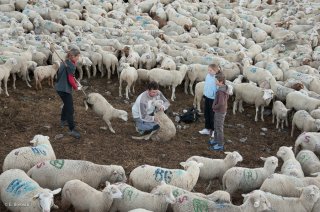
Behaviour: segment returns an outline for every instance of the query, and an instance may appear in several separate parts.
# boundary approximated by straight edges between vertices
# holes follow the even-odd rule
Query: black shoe
[[[80,139],[81,136],[79,132],[75,129],[74,129],[68,133],[69,135],[77,139]]]
[[[60,125],[63,129],[64,126],[68,126],[68,124],[67,120],[62,120],[60,121]]]

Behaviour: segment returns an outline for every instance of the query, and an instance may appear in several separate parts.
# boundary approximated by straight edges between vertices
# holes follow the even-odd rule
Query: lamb
[[[178,212],[195,212],[199,211],[230,212],[237,212],[241,211],[252,212],[256,212],[269,211],[271,208],[271,204],[267,199],[265,195],[249,194],[245,195],[247,199],[242,205],[238,206],[232,204],[224,203],[216,203],[208,200],[204,198],[192,196],[187,194],[184,194],[177,197],[176,202],[172,205],[173,211]]]
[[[267,77],[266,80],[270,85],[270,86],[274,93],[277,99],[282,100],[280,101],[285,101],[287,96],[290,92],[294,92],[295,90],[291,88],[289,88],[280,84],[276,80],[274,77]]]
[[[102,60],[103,64],[106,68],[107,69],[108,79],[112,78],[111,77],[111,72],[114,73],[118,66],[118,60],[116,56],[108,52],[102,50],[102,47],[94,44],[93,51],[101,54],[102,56]],[[103,71],[101,76],[102,78],[105,74],[105,71]],[[120,73],[118,71],[118,77],[120,77]]]
[[[119,81],[119,96],[122,97],[122,82],[125,81],[127,82],[126,91],[126,99],[129,99],[129,94],[131,86],[132,86],[132,89],[133,93],[135,92],[134,87],[136,82],[138,78],[138,74],[137,70],[133,67],[130,67],[129,63],[123,63],[119,66],[122,70],[120,74]]]
[[[302,149],[304,149],[309,150],[314,152],[318,155],[320,155],[320,133],[314,132],[303,132],[303,133],[299,135],[295,142],[295,153],[297,153]]]
[[[172,90],[171,100],[174,101],[175,97],[176,99],[175,92],[175,88],[182,83],[183,80],[186,74],[188,68],[186,65],[182,65],[179,70],[172,70],[170,71],[162,69],[156,68],[155,68],[149,71],[148,75],[149,79],[149,81],[156,81],[159,85],[166,86],[171,86]]]
[[[196,64],[192,64],[188,66],[188,70],[185,77],[185,86],[184,90],[187,95],[188,93],[187,89],[188,87],[188,82],[191,95],[194,95],[193,90],[193,85],[195,81],[204,81],[206,76],[208,73],[208,66],[206,65]]]
[[[175,169],[167,169],[148,165],[144,165],[137,167],[130,173],[129,180],[130,184],[136,188],[143,191],[149,192],[155,187],[160,184],[163,180],[168,184],[176,186],[184,189],[188,191],[191,191],[195,185],[199,177],[200,169],[204,164],[194,161],[190,161],[188,162],[182,162],[179,164],[187,170]]]
[[[291,137],[293,137],[295,126],[297,126],[297,128],[306,132],[316,132],[320,130],[320,119],[316,119],[312,118],[310,114],[307,111],[303,110],[298,110],[294,115],[292,120],[292,124]]]
[[[0,65],[0,95],[2,91],[1,84],[2,80],[4,84],[4,90],[6,95],[9,96],[7,89],[7,84],[11,71],[13,68],[13,67],[17,65],[17,60],[14,58],[9,58],[5,63]]]
[[[58,210],[58,206],[55,205],[53,196],[57,194],[61,191],[61,188],[52,191],[48,189],[41,188],[37,182],[31,179],[27,176],[25,172],[19,169],[11,169],[4,172],[0,175],[0,193],[1,199],[3,203],[7,203],[6,206],[10,211],[29,212],[35,212],[50,211],[52,207]]]
[[[48,78],[48,85],[54,87],[53,80],[58,70],[60,65],[59,61],[55,61],[53,65],[43,66],[39,66],[35,68],[34,72],[35,84],[36,89],[37,91],[39,87],[41,91],[42,89],[41,81],[44,79]]]
[[[60,159],[56,160],[50,160],[41,162],[36,165],[30,169],[27,173],[28,175],[42,186],[48,188],[54,189],[56,188],[63,187],[66,182],[70,180],[77,179],[81,179],[85,183],[89,185],[94,188],[98,187],[100,183],[103,183],[108,180],[111,183],[123,181],[127,181],[126,180],[125,172],[122,166],[114,165],[101,165],[92,163],[92,162],[80,160],[71,160]]]
[[[297,187],[305,187],[309,185],[316,185],[318,188],[320,185],[320,178],[319,176],[313,177],[309,177],[299,178],[292,176],[280,174],[273,174],[264,181],[260,188],[260,190],[272,193],[277,195],[289,197],[299,197],[301,193],[301,191],[299,191]]]
[[[156,131],[152,131],[150,134],[138,137],[132,136],[132,139],[136,139],[139,140],[143,139],[148,140],[150,139],[154,141],[163,141],[165,142],[171,140],[176,134],[176,129],[174,124],[170,118],[165,114],[163,110],[159,109],[162,108],[163,102],[162,100],[156,100],[151,102],[151,104],[155,106],[156,109],[155,114],[155,119],[160,128]]]
[[[121,183],[115,184],[120,190],[123,194],[123,197],[120,199],[116,199],[114,200],[110,209],[110,212],[114,212],[118,211],[122,212],[126,212],[133,209],[141,208],[153,211],[165,212],[167,209],[169,203],[175,203],[175,198],[170,187],[166,186],[166,184],[163,180],[160,185],[155,192],[151,194],[146,192],[141,191],[125,183]]]
[[[34,145],[32,146],[34,147],[28,146],[30,147],[22,147],[12,150],[5,158],[3,164],[3,171],[5,171],[11,169],[20,169],[24,171],[27,171],[35,165],[40,162],[47,160],[55,160],[56,158],[54,151],[49,140],[48,136],[39,135],[35,135],[31,141],[29,142]]]
[[[83,77],[83,71],[82,67],[84,66],[86,70],[88,78],[90,78],[90,73],[89,69],[92,65],[93,64],[91,60],[87,57],[83,56],[81,56],[78,61],[76,65],[77,69],[79,72],[79,79],[81,80]]]
[[[295,197],[284,197],[269,193],[265,193],[264,191],[258,190],[251,192],[258,195],[265,195],[267,199],[271,204],[272,208],[272,211],[282,211],[303,212],[307,212],[311,211],[313,207],[319,198],[320,196],[320,192],[318,187],[314,185],[309,185],[309,186],[301,188],[297,188],[300,190],[301,194],[299,198]]]
[[[291,109],[295,109],[296,111],[301,110],[305,110],[309,112],[320,107],[320,100],[307,96],[298,91],[294,91],[289,93],[286,98],[286,108]]]
[[[174,60],[162,53],[160,53],[158,54],[156,59],[157,63],[160,63],[160,67],[161,69],[170,70],[176,70],[176,65],[174,61]]]
[[[278,129],[279,125],[279,121],[281,124],[281,129],[283,129],[283,125],[284,121],[286,121],[286,125],[288,128],[288,112],[292,110],[291,109],[287,109],[284,104],[280,101],[276,101],[273,103],[272,114],[272,123],[274,123],[274,118],[276,117],[277,122],[276,125],[276,129]]]
[[[114,118],[119,118],[125,121],[129,120],[128,119],[128,114],[126,111],[122,110],[115,109],[101,94],[97,93],[90,93],[84,100],[86,110],[88,109],[88,105],[98,116],[101,116],[108,126],[109,130],[113,133],[115,133],[114,129],[112,127],[110,120]]]
[[[230,193],[230,195],[234,194],[235,191],[240,190],[244,192],[249,192],[260,187],[265,179],[271,175],[272,174],[273,174],[278,165],[278,160],[276,157],[272,156],[267,158],[261,157],[260,157],[264,162],[265,160],[264,167],[262,168],[255,168],[253,169],[241,167],[235,167],[231,168],[225,172],[222,179],[224,190],[225,190]]]
[[[234,113],[235,115],[238,102],[239,102],[239,111],[242,112],[244,111],[242,104],[243,101],[250,104],[255,104],[256,110],[255,121],[258,121],[258,112],[260,105],[261,107],[261,120],[264,121],[263,114],[265,105],[266,106],[268,106],[271,101],[273,97],[273,91],[270,89],[263,89],[256,86],[250,83],[242,83],[240,84],[236,84],[234,85],[235,93],[235,99],[233,105],[233,115]]]
[[[110,208],[113,201],[113,199],[122,198],[122,192],[115,185],[111,185],[107,180],[106,185],[102,191],[98,191],[85,183],[77,179],[74,180],[71,180],[66,183],[63,188],[61,194],[61,201],[62,209],[67,210],[72,204],[75,210],[88,210],[89,212],[94,211],[98,211],[102,212],[105,211],[109,211]]]
[[[292,147],[281,146],[278,151],[277,153],[277,157],[281,158],[283,161],[284,162],[281,168],[281,173],[285,175],[287,175],[294,176],[299,178],[304,177],[304,174],[302,168],[300,164],[295,158],[292,148]]]
[[[313,173],[320,172],[320,162],[318,158],[315,154],[315,153],[309,150],[301,150],[296,157],[297,161],[298,160],[302,167],[303,171],[305,175],[309,176]]]
[[[187,162],[192,160],[195,161],[200,162],[204,164],[200,169],[200,173],[199,178],[210,182],[207,188],[206,187],[206,191],[209,191],[211,185],[213,180],[218,178],[221,182],[223,176],[226,171],[232,167],[234,167],[237,163],[242,161],[243,159],[241,155],[236,151],[232,152],[225,152],[226,156],[224,159],[213,159],[205,157],[197,156],[193,156],[187,159]]]

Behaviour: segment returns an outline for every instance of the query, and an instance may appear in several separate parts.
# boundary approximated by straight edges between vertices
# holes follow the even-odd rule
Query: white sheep
[[[204,164],[200,169],[200,173],[199,178],[210,182],[207,188],[206,187],[206,191],[209,191],[211,185],[213,180],[217,179],[222,182],[222,178],[225,172],[232,167],[234,167],[237,163],[242,161],[243,159],[241,155],[236,151],[232,152],[225,152],[226,156],[224,159],[213,159],[205,157],[199,156],[193,156],[187,159],[187,162],[192,160],[200,163],[200,162]]]
[[[276,98],[282,101],[285,101],[287,96],[290,92],[294,92],[295,90],[293,89],[280,84],[279,81],[278,83],[274,77],[267,77],[266,80],[270,85],[270,86],[273,91]]]
[[[53,196],[61,191],[61,188],[52,191],[48,189],[41,188],[37,182],[28,177],[26,173],[19,169],[11,169],[4,172],[0,175],[0,193],[1,201],[6,204],[6,206],[10,211],[29,212],[37,212],[50,211],[52,207],[58,210],[58,206],[55,205]]]
[[[320,108],[320,100],[307,96],[302,93],[298,91],[294,91],[296,92],[289,92],[291,93],[287,94],[286,101],[286,107],[289,109],[295,109],[296,111],[301,110],[305,110],[309,112],[318,108],[319,106]]]
[[[141,208],[153,211],[165,212],[167,209],[169,203],[175,203],[175,198],[170,187],[166,186],[166,184],[163,180],[160,185],[155,192],[151,194],[146,192],[141,191],[127,184],[123,183],[113,184],[118,187],[123,194],[123,197],[120,199],[116,199],[114,200],[110,209],[110,212],[114,212],[118,211],[122,212],[126,212],[133,209]]]
[[[293,135],[295,127],[296,127],[301,130],[307,132],[316,132],[320,130],[320,119],[314,119],[307,111],[303,110],[298,110],[294,115],[292,120],[292,124],[291,137],[293,137]]]
[[[103,51],[102,47],[94,44],[93,51],[101,54],[102,56],[102,60],[103,64],[105,67],[107,71],[108,79],[112,78],[111,77],[111,73],[114,73],[118,66],[118,61],[117,57],[109,52],[105,51]],[[103,77],[105,75],[105,71],[103,70],[102,69],[102,73],[101,77]],[[118,72],[118,77],[120,77],[120,72]]]
[[[309,150],[302,150],[297,154],[296,158],[299,162],[305,175],[309,176],[314,173],[319,172],[320,172],[320,163],[319,159],[315,154],[315,153]]]
[[[17,65],[17,60],[14,58],[9,58],[5,63],[0,65],[0,95],[2,91],[1,84],[2,80],[4,84],[4,90],[6,95],[9,96],[7,89],[7,84],[11,71],[13,68],[13,67]]]
[[[163,142],[171,140],[176,134],[176,128],[173,122],[166,114],[163,110],[161,110],[163,104],[163,100],[156,100],[151,102],[151,104],[155,106],[156,109],[154,119],[155,117],[156,123],[161,127],[157,130],[153,131],[149,134],[140,137],[132,136],[132,139],[143,140],[141,139],[148,140],[150,139],[154,141],[159,141]]]
[[[298,137],[295,142],[295,151],[296,155],[301,149],[306,149],[314,152],[318,155],[320,155],[320,133],[314,132],[302,132]]]
[[[36,89],[37,91],[39,87],[42,91],[42,88],[41,81],[47,78],[48,78],[48,85],[54,87],[53,80],[58,70],[60,65],[59,61],[55,61],[53,65],[43,66],[39,66],[35,68],[34,72],[35,84]]]
[[[278,165],[278,160],[276,157],[272,156],[267,158],[261,157],[260,157],[264,162],[265,160],[264,167],[260,168],[255,168],[253,169],[241,167],[235,167],[231,168],[225,172],[225,173],[222,180],[224,189],[232,195],[238,190],[240,190],[244,192],[249,192],[260,187],[265,179],[271,175],[272,174],[273,174]]]
[[[11,169],[20,169],[26,171],[27,171],[35,165],[40,162],[47,160],[55,160],[56,158],[54,151],[49,140],[48,136],[39,135],[35,135],[31,141],[29,142],[34,145],[32,146],[26,147],[22,147],[12,150],[5,158],[3,164],[3,171],[5,171]]]
[[[172,70],[176,70],[176,65],[173,59],[169,57],[162,53],[160,53],[158,54],[156,59],[157,63],[160,63],[160,67],[161,69]]]
[[[320,196],[319,188],[314,185],[310,185],[302,188],[298,188],[302,194],[298,197],[286,197],[280,196],[270,193],[259,190],[256,190],[251,193],[255,194],[260,195],[265,195],[267,199],[270,203],[272,207],[271,208],[272,211],[281,211],[302,212],[307,212],[311,211],[313,207],[319,198]]]
[[[283,125],[284,121],[286,121],[286,125],[288,128],[288,113],[290,110],[291,109],[287,109],[284,104],[280,101],[276,101],[273,103],[272,112],[272,123],[274,123],[274,119],[276,116],[276,129],[278,129],[279,125],[280,122],[281,124],[281,129],[283,129]]]
[[[252,212],[256,212],[269,211],[271,208],[271,204],[264,195],[248,194],[244,196],[246,196],[246,200],[243,204],[239,206],[228,203],[216,203],[212,201],[208,200],[204,198],[193,196],[186,194],[184,194],[177,197],[176,202],[172,205],[173,211],[178,212],[196,212],[200,211],[229,212],[237,212],[241,211]]]
[[[208,66],[206,65],[196,64],[192,64],[188,66],[188,70],[185,77],[185,85],[184,90],[187,95],[188,93],[188,83],[191,95],[194,95],[193,90],[193,85],[195,81],[204,81],[206,76],[208,73]]]
[[[320,119],[320,109],[318,108],[319,109],[312,110],[310,113],[311,116],[315,119]]]
[[[61,194],[61,204],[62,209],[67,210],[71,205],[77,210],[89,210],[89,212],[94,211],[109,211],[109,210],[114,199],[118,198],[122,198],[122,193],[116,186],[112,185],[107,181],[105,187],[102,191],[98,191],[87,184],[77,179],[75,180],[71,180],[66,183],[63,188]]]
[[[236,112],[238,101],[239,103],[239,112],[243,112],[244,110],[242,104],[243,101],[250,104],[255,104],[256,109],[255,120],[256,121],[258,121],[258,113],[260,105],[261,107],[261,120],[264,121],[263,114],[265,105],[266,106],[268,106],[271,101],[273,97],[273,91],[270,89],[263,89],[254,85],[250,83],[243,83],[239,84],[235,84],[234,86],[235,94],[235,99],[233,105],[233,114],[237,113]]]
[[[78,61],[76,65],[76,67],[79,72],[79,79],[80,81],[83,77],[83,71],[82,66],[83,68],[83,65],[86,70],[88,78],[90,78],[90,74],[89,69],[92,65],[93,64],[91,60],[87,57],[83,56],[81,56]]]
[[[188,162],[181,162],[180,165],[184,167],[186,170],[176,169],[168,169],[147,165],[143,165],[135,168],[130,174],[129,181],[131,185],[140,190],[145,191],[151,191],[155,187],[160,184],[163,180],[168,184],[176,186],[184,189],[188,191],[191,191],[195,185],[198,179],[200,171],[200,167],[204,165],[195,161],[190,161]]]
[[[128,119],[128,114],[126,111],[122,110],[115,109],[101,94],[97,93],[89,93],[84,101],[86,107],[86,111],[88,109],[88,105],[98,116],[101,116],[108,126],[109,130],[113,133],[115,133],[114,129],[113,129],[110,121],[114,118],[119,118],[125,121],[129,120]]]
[[[58,160],[53,160],[41,162],[36,165],[29,170],[27,174],[33,179],[38,182],[41,186],[54,189],[55,188],[63,187],[66,182],[70,180],[76,179],[80,179],[92,187],[97,188],[99,184],[108,181],[111,183],[122,181],[126,181],[125,171],[122,166],[114,165],[101,165],[92,163],[92,162],[80,160],[68,160],[60,159]]]
[[[172,92],[171,99],[173,102],[176,97],[175,94],[175,90],[177,86],[181,84],[186,74],[188,68],[186,65],[182,65],[179,70],[170,70],[172,71],[156,68],[155,68],[149,71],[148,75],[149,79],[149,81],[156,81],[159,85],[166,86],[171,86]]]
[[[132,86],[132,91],[134,94],[135,90],[134,91],[135,84],[138,78],[138,74],[137,70],[133,67],[130,67],[129,63],[123,63],[119,66],[122,70],[120,74],[119,81],[119,96],[122,97],[122,83],[123,81],[127,82],[127,87],[126,85],[125,91],[126,99],[129,99],[129,95],[130,89]]]
[[[281,173],[285,175],[287,175],[294,176],[299,178],[304,177],[304,174],[302,168],[300,164],[295,158],[292,148],[292,147],[281,146],[278,151],[277,153],[277,157],[281,158],[283,161],[284,162],[281,168]]]

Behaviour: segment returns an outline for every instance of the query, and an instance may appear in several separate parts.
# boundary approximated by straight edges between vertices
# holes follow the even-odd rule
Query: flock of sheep
[[[248,212],[269,211],[320,211],[320,160],[320,136],[317,132],[320,128],[320,50],[318,46],[320,35],[320,4],[316,1],[284,0],[243,0],[226,2],[222,0],[138,0],[125,2],[113,0],[0,0],[0,95],[4,84],[4,92],[8,96],[8,78],[12,75],[14,90],[17,76],[22,78],[30,88],[31,75],[35,83],[35,89],[42,89],[42,81],[47,78],[49,86],[53,86],[55,76],[61,60],[70,46],[81,49],[81,57],[77,65],[79,79],[95,77],[99,71],[101,77],[111,78],[111,74],[117,74],[119,81],[119,97],[123,95],[122,84],[126,83],[125,96],[128,100],[137,83],[152,80],[172,90],[171,101],[179,100],[174,89],[184,81],[184,91],[194,96],[194,105],[200,110],[207,65],[214,63],[220,66],[227,78],[233,100],[233,114],[244,111],[243,102],[256,105],[255,122],[260,108],[262,122],[265,107],[272,103],[272,119],[276,118],[276,128],[281,127],[292,117],[291,137],[296,127],[304,132],[296,139],[294,148],[283,146],[279,148],[277,155],[263,158],[264,166],[259,168],[235,167],[244,158],[236,151],[226,153],[225,159],[216,159],[194,156],[181,163],[184,169],[171,169],[149,165],[142,165],[131,171],[128,182],[123,167],[118,165],[99,165],[88,161],[57,159],[48,136],[36,135],[31,142],[32,146],[12,150],[5,158],[0,179],[0,199],[9,210],[23,212],[49,211],[58,208],[54,203],[53,196],[61,192],[61,207],[64,211],[72,205],[77,210],[102,211],[166,211],[169,207],[174,211],[244,211]],[[128,121],[128,113],[113,107],[100,93],[90,93],[84,101],[87,108],[89,107],[106,122],[111,132],[115,133],[110,121],[115,117]],[[162,110],[155,113],[161,129],[147,136],[132,138],[166,141],[172,139],[176,133],[175,124]],[[207,192],[216,179],[223,188],[208,195],[191,192],[199,179],[209,181]],[[244,200],[241,206],[232,205],[231,199],[237,191],[243,193]],[[278,158],[284,160],[280,173],[275,173],[278,163]],[[96,190],[102,182],[106,186],[102,191]],[[154,101],[155,108],[159,107],[159,102]]]

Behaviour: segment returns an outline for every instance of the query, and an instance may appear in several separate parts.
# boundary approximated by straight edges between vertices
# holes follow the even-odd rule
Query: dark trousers
[[[57,91],[58,94],[62,100],[64,105],[63,106],[61,113],[61,121],[67,121],[68,123],[69,128],[71,131],[75,128],[73,114],[74,114],[73,101],[72,94],[64,92]]]
[[[214,113],[212,108],[213,102],[215,100],[205,97],[204,95],[205,101],[204,115],[205,119],[205,128],[210,130],[214,130]]]
[[[214,119],[214,128],[215,126],[214,135],[214,140],[220,145],[224,145],[224,122],[226,114],[227,113],[223,113],[215,112]]]

